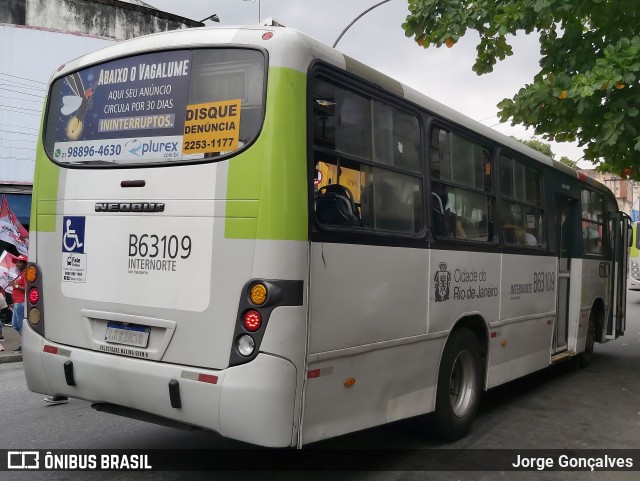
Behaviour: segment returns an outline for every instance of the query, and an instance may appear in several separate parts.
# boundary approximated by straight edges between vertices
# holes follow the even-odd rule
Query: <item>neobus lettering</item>
[[[237,105],[235,105],[212,106],[208,108],[204,107],[197,109],[188,109],[186,115],[186,121],[209,119],[216,119],[228,117],[233,117],[237,115]]]

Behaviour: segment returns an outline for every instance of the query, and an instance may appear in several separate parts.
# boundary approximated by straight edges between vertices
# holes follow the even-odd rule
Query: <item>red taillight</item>
[[[262,321],[261,316],[259,312],[255,310],[248,310],[244,315],[243,323],[246,330],[252,332],[256,331],[261,327]]]
[[[39,297],[39,292],[37,288],[32,288],[29,292],[28,299],[29,297],[29,301],[31,304],[35,304],[38,302],[40,295]]]

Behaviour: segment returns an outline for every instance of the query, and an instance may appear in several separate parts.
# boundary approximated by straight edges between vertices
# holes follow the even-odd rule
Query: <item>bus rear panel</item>
[[[275,93],[283,79],[282,68],[270,67],[265,29],[173,33],[126,42],[67,64],[52,80],[38,160],[33,212],[31,261],[37,269],[31,287],[39,292],[39,301],[29,307],[30,329],[25,329],[24,358],[29,389],[41,393],[80,398],[102,405],[104,409],[148,413],[158,422],[172,421],[219,432],[229,437],[267,446],[289,446],[295,443],[294,417],[304,339],[304,278],[306,262],[306,205],[287,205],[271,185],[297,175],[304,184],[305,166],[289,168],[292,159],[303,159],[302,143],[261,141],[260,131],[288,129],[294,136],[301,128],[281,124],[304,120],[302,107],[285,117],[274,106],[267,117],[267,75]],[[304,95],[304,83],[298,82],[290,91],[291,97]],[[277,232],[278,217],[298,219]],[[269,203],[282,206],[269,220],[259,218],[270,211]],[[283,330],[298,343],[280,343]],[[280,149],[276,157],[268,153],[273,147]],[[262,297],[251,296],[255,285]],[[176,41],[190,48],[172,47]]]

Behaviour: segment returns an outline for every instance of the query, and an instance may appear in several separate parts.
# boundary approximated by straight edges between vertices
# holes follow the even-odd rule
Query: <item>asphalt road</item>
[[[333,449],[448,448],[493,449],[617,449],[640,448],[640,292],[629,291],[627,329],[624,337],[603,345],[597,344],[594,361],[589,368],[581,370],[568,363],[555,366],[492,390],[484,395],[478,417],[470,435],[457,443],[446,444],[428,435],[429,420],[424,418],[411,419],[317,443],[311,447]],[[21,363],[0,364],[0,449],[166,449],[175,450],[189,448],[202,449],[244,448],[248,445],[225,439],[214,433],[181,431],[97,412],[86,401],[70,400],[68,404],[52,406],[42,402],[42,396],[27,391]],[[181,473],[0,473],[0,479],[176,479],[299,479],[408,480],[419,479],[448,480],[579,479],[596,480],[640,480],[640,465],[635,472],[564,472],[526,473],[518,472],[406,472],[400,471],[370,472],[287,472],[269,473],[219,472],[212,475]],[[221,454],[212,450],[212,457]]]

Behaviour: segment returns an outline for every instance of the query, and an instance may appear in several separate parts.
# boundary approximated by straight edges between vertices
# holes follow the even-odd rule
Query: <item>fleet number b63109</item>
[[[153,234],[143,234],[139,235],[133,234],[129,234],[129,249],[128,253],[129,257],[145,257],[154,258],[158,257],[163,258],[175,259],[179,256],[182,259],[186,259],[190,256],[192,248],[192,242],[191,237],[187,235],[180,237],[173,235],[169,236],[165,235],[161,236]]]

